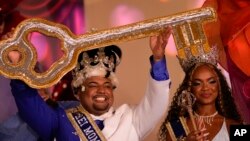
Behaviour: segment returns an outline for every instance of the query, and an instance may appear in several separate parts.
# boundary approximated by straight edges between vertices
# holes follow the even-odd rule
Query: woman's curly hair
[[[179,87],[174,95],[171,105],[166,118],[165,119],[160,128],[158,139],[161,141],[166,141],[167,128],[166,127],[167,122],[174,120],[181,116],[185,117],[189,117],[188,111],[178,105],[178,98],[180,94],[181,94],[183,90],[189,90],[190,88],[190,84],[192,77],[193,73],[196,69],[197,67],[202,65],[206,65],[213,69],[216,73],[219,79],[219,84],[220,88],[219,89],[220,91],[218,96],[216,99],[216,108],[219,114],[225,117],[225,118],[232,119],[238,121],[242,121],[240,115],[237,110],[235,105],[234,100],[231,94],[231,90],[224,76],[221,71],[216,66],[206,63],[200,63],[193,66],[185,73],[185,77],[183,81]],[[194,103],[193,110],[197,109]]]

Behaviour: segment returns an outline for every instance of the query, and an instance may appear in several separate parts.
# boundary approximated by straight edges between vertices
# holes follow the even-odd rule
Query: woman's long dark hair
[[[161,141],[165,141],[167,132],[166,123],[172,120],[174,120],[181,116],[185,117],[189,117],[188,112],[184,109],[182,107],[178,106],[178,97],[183,92],[181,91],[190,89],[190,82],[192,75],[194,71],[197,67],[197,65],[201,66],[202,65],[206,65],[213,69],[216,73],[219,79],[220,89],[218,90],[220,90],[219,94],[222,95],[216,98],[216,108],[219,114],[225,117],[226,118],[241,121],[241,119],[240,115],[237,110],[235,105],[234,100],[231,94],[231,90],[227,83],[227,82],[224,76],[221,71],[215,66],[210,64],[204,63],[200,64],[197,64],[193,66],[185,73],[185,77],[183,81],[177,90],[174,96],[169,110],[167,116],[161,126],[158,138]]]

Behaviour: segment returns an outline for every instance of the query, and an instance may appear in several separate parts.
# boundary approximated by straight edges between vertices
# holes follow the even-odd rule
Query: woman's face
[[[219,80],[217,75],[213,68],[209,66],[204,64],[204,65],[199,66],[194,70],[191,82],[192,85],[191,88],[192,93],[196,96],[196,100],[197,104],[206,105],[210,104],[214,104],[219,92]]]

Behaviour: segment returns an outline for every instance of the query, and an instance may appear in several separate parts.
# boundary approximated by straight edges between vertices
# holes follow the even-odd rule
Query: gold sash
[[[66,110],[66,113],[68,118],[75,129],[78,135],[82,141],[90,141],[88,140],[95,141],[106,141],[105,137],[104,136],[101,131],[92,118],[88,112],[80,105],[80,106]]]
[[[168,130],[168,132],[172,140],[172,141],[176,141],[180,139],[181,138],[186,137],[190,132],[190,131],[187,125],[186,120],[184,117],[179,117],[179,119],[177,120],[175,120],[171,122],[166,123],[166,126]],[[179,129],[181,130],[178,130]]]

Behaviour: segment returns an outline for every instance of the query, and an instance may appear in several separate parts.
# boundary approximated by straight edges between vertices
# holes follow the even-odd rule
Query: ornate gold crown
[[[213,46],[211,49],[206,43],[204,46],[202,45],[184,49],[185,57],[181,56],[177,56],[177,57],[182,68],[186,73],[193,65],[194,65],[198,63],[209,63],[216,66],[218,58],[218,52],[216,46]]]
[[[96,49],[85,52],[83,52],[78,61],[77,65],[73,71],[72,70],[73,78],[72,85],[75,87],[79,87],[83,82],[86,78],[88,78],[92,76],[102,76],[110,78],[113,85],[116,86],[118,85],[118,80],[114,72],[116,67],[120,62],[120,57],[115,50],[112,49],[117,48],[119,47],[112,45],[105,47]]]
[[[195,21],[188,21],[181,23],[177,25],[173,25],[173,35],[177,50],[177,57],[182,68],[186,73],[190,67],[197,63],[201,63],[204,62],[209,63],[215,65],[217,64],[218,54],[216,47],[214,45],[212,48],[209,46],[207,38],[204,31],[202,20],[199,20]]]

